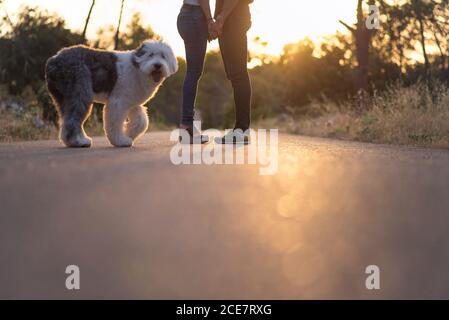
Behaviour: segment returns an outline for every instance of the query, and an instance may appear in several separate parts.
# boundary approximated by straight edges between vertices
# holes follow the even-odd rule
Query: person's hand
[[[217,37],[222,36],[220,35],[224,32],[223,31],[225,20],[222,16],[218,16],[215,21],[214,28],[214,30],[217,35]]]
[[[212,19],[211,19],[208,24],[209,40],[210,41],[212,41],[219,37],[218,36],[215,26],[216,22]]]
[[[223,33],[224,23],[224,19],[220,16],[218,16],[216,20],[211,20],[209,24],[209,41],[211,41],[217,39]]]

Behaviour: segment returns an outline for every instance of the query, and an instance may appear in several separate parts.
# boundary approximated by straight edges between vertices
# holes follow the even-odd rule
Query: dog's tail
[[[134,140],[139,138],[147,132],[149,125],[149,121],[147,112],[147,108],[142,106],[138,106],[140,107],[135,107],[130,110],[128,116],[128,121],[126,125],[125,132],[127,136]]]
[[[45,77],[47,88],[59,114],[61,116],[63,112],[63,108],[64,96],[60,86],[61,86],[60,75],[60,66],[57,61],[56,57],[51,57],[47,62],[45,68]]]

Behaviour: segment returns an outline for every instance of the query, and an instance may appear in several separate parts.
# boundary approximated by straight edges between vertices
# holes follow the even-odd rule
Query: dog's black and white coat
[[[129,147],[133,145],[134,141],[147,131],[149,122],[146,108],[144,106],[154,95],[159,87],[167,77],[177,72],[178,66],[176,58],[172,50],[167,44],[157,41],[146,41],[137,50],[124,52],[98,50],[82,46],[75,46],[64,49],[48,60],[46,67],[46,79],[48,89],[58,110],[60,118],[60,138],[67,147],[91,147],[92,141],[85,133],[83,125],[91,113],[93,101],[105,104],[103,121],[106,135],[112,145],[119,147]]]

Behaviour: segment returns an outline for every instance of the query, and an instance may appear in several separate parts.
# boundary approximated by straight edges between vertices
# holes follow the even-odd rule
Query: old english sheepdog
[[[60,118],[60,138],[67,147],[91,147],[92,141],[86,134],[83,127],[91,112],[93,102],[105,104],[103,121],[105,133],[111,144],[117,147],[131,147],[136,139],[143,135],[147,131],[149,122],[146,108],[144,106],[154,95],[159,87],[167,77],[177,72],[178,68],[177,60],[170,46],[162,42],[149,40],[144,42],[137,50],[124,52],[98,50],[82,46],[67,47],[48,60],[46,67],[46,79],[49,92],[57,108]]]

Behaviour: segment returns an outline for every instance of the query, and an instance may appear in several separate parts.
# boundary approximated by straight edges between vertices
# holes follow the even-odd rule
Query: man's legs
[[[220,48],[224,63],[227,76],[231,82],[234,90],[236,121],[235,128],[245,131],[250,128],[251,120],[251,101],[252,89],[247,67],[248,53],[247,32],[251,24],[251,20],[248,5],[243,3],[236,6],[232,14],[228,18],[224,27],[223,33],[219,39]]]

